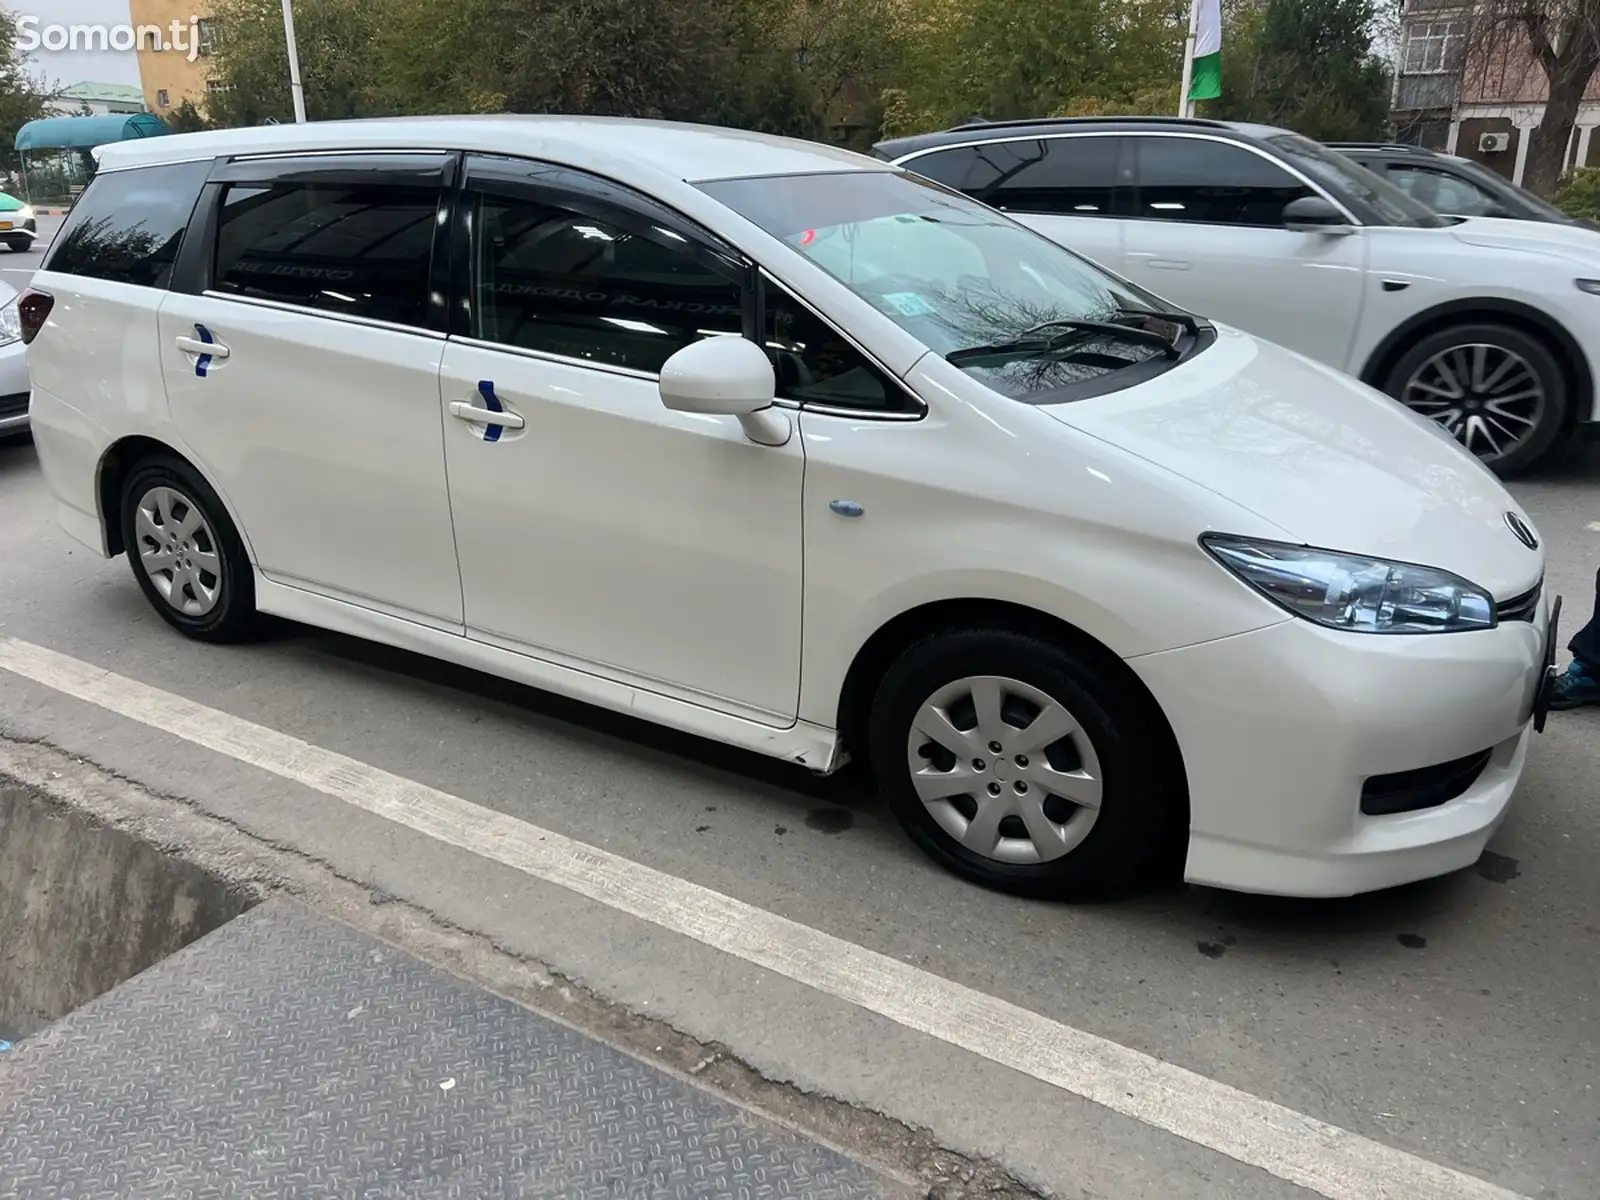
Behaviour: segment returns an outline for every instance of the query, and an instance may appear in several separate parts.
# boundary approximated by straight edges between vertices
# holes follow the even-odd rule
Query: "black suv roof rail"
[[[1323,144],[1334,149],[1357,149],[1386,152],[1434,154],[1438,152],[1430,148],[1412,144],[1352,141],[1332,141]]]
[[[1230,128],[1227,122],[1202,118],[1163,117],[1147,115],[1132,116],[1104,116],[1058,117],[993,121],[979,118],[950,127],[946,132],[951,132],[993,128],[1003,128],[1120,123],[1145,123],[1213,128]]]

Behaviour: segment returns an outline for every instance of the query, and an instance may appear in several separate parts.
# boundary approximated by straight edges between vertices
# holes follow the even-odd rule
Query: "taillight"
[[[53,308],[55,298],[49,293],[28,289],[18,301],[18,308],[22,329],[22,339],[25,344],[31,344],[45,324]]]

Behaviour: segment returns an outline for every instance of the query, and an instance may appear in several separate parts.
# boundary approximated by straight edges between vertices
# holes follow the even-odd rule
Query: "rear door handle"
[[[1148,260],[1146,265],[1152,269],[1188,271],[1193,266],[1190,262],[1181,260],[1159,259],[1153,258]]]
[[[520,415],[506,411],[495,411],[478,407],[467,402],[458,401],[450,403],[450,411],[453,416],[473,424],[488,426],[500,426],[511,429],[518,430],[525,428],[525,419]]]
[[[194,327],[199,337],[190,337],[180,334],[174,341],[180,351],[195,356],[194,373],[199,377],[204,378],[213,362],[229,359],[231,352],[228,347],[216,341],[210,330],[197,322]]]
[[[228,348],[218,343],[212,342],[205,342],[198,339],[180,335],[176,340],[176,345],[180,350],[197,355],[209,355],[216,359],[226,359],[231,355]]]

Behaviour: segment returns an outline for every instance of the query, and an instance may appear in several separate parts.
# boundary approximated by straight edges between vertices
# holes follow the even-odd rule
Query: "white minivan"
[[[932,858],[974,881],[1027,894],[1079,895],[1124,885],[1183,849],[1188,880],[1255,892],[1339,896],[1469,866],[1506,814],[1546,699],[1554,633],[1538,533],[1492,475],[1436,427],[1361,384],[1264,341],[1175,309],[973,199],[885,163],[831,148],[721,129],[594,119],[483,117],[310,124],[178,136],[112,146],[20,308],[32,365],[34,437],[64,528],[103,555],[126,554],[149,601],[183,635],[220,642],[247,637],[265,612],[425,653],[822,771],[867,758],[894,815]]]

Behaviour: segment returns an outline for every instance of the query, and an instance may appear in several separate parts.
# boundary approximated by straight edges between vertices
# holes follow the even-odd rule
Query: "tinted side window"
[[[1139,169],[1138,213],[1141,217],[1197,223],[1269,227],[1281,227],[1284,206],[1296,199],[1314,193],[1277,164],[1241,146],[1206,139],[1171,137],[1138,137]]]
[[[1499,207],[1496,199],[1473,183],[1431,168],[1408,165],[1392,165],[1387,172],[1387,179],[1433,211],[1456,216],[1472,216],[1485,215]]]
[[[111,172],[99,175],[80,198],[48,261],[47,270],[162,289],[168,284],[181,240],[212,165],[206,161]]]
[[[230,185],[223,194],[213,289],[221,292],[312,307],[336,313],[417,326],[425,326],[430,263],[438,206],[438,191],[429,187],[339,184]]]
[[[880,412],[909,410],[909,403],[903,393],[833,327],[777,287],[768,284],[765,295],[767,348],[774,362],[778,397],[805,403]]]
[[[603,221],[534,200],[479,196],[473,223],[476,240],[473,286],[476,337],[495,342],[644,372],[657,372],[674,352],[705,337],[743,334],[744,294],[740,284],[676,248],[668,237],[646,238]]]
[[[1070,215],[1110,215],[1120,139],[1106,136],[1081,136],[1004,142],[942,150],[911,161],[907,168],[999,208],[1025,212]]]
[[[971,193],[971,186],[969,179],[978,163],[979,147],[963,146],[925,154],[906,163],[906,169],[953,189]]]
[[[1046,138],[1037,142],[1006,144],[1007,155],[993,155],[996,177],[987,187],[983,200],[1002,209],[1051,214],[1090,216],[1111,214],[1120,139],[1106,136]]]

